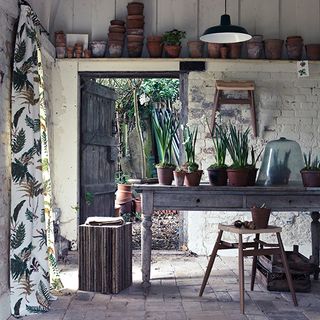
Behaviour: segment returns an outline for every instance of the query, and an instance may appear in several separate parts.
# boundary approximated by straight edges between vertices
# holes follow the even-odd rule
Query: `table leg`
[[[153,202],[153,192],[143,192],[142,197],[142,209],[143,215],[142,213],[141,236],[141,250],[142,256],[141,254],[142,264],[142,285],[145,290],[151,286],[150,281],[151,256],[152,236],[151,226],[152,226]]]
[[[318,280],[319,274],[319,259],[320,239],[320,223],[319,221],[320,217],[320,213],[316,211],[312,212],[311,213],[311,217],[313,221],[311,223],[311,227],[312,247],[312,261],[315,266],[314,277],[315,280]]]

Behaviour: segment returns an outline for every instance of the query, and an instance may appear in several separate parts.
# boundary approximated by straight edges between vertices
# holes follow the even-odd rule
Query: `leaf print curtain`
[[[12,95],[12,138],[11,142],[12,156],[12,194],[11,198],[10,271],[11,306],[12,314],[16,316],[21,316],[48,311],[49,307],[49,302],[52,297],[50,293],[50,282],[52,287],[60,286],[60,281],[56,263],[54,248],[54,237],[51,204],[51,192],[46,117],[47,100],[44,88],[40,38],[40,24],[36,15],[26,2],[22,2],[15,46],[13,72]]]

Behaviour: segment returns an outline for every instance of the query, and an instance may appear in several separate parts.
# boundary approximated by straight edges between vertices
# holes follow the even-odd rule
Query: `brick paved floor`
[[[215,320],[239,320],[243,319],[252,320],[320,320],[320,282],[312,280],[312,291],[308,293],[297,293],[299,307],[294,307],[289,293],[268,292],[261,285],[257,284],[254,292],[246,291],[245,298],[245,315],[241,315],[239,311],[239,295],[237,279],[237,257],[220,257],[216,259],[215,265],[203,297],[198,296],[199,290],[207,263],[207,257],[186,256],[182,254],[165,254],[153,253],[152,274],[152,285],[149,295],[145,297],[139,285],[141,277],[140,268],[140,254],[134,254],[133,276],[134,282],[131,287],[116,295],[104,295],[77,291],[77,263],[71,263],[62,268],[62,277],[67,287],[63,296],[59,296],[57,301],[53,302],[50,312],[45,314],[26,317],[26,320],[102,320],[106,319],[111,320],[137,320],[141,319],[150,320],[202,320],[206,319]],[[245,263],[245,277],[246,289],[249,291],[251,259],[247,259]]]

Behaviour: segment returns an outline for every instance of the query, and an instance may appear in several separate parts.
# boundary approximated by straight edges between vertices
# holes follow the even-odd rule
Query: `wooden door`
[[[80,224],[84,223],[87,217],[92,216],[114,216],[115,184],[115,174],[117,154],[117,149],[115,145],[115,103],[116,96],[114,90],[98,84],[93,81],[84,81],[82,84],[81,97],[81,118],[80,163]]]

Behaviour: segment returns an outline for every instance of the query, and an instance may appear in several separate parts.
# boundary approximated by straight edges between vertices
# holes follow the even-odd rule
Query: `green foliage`
[[[173,169],[177,166],[171,163],[165,162],[161,162],[157,164],[156,163],[156,168],[173,168]]]
[[[17,159],[14,159],[15,162],[12,162],[12,178],[14,182],[16,182],[20,183],[24,180],[28,180],[26,181],[33,179],[32,175],[28,172],[27,164],[24,164]]]
[[[33,89],[33,86],[29,81],[27,77],[27,74],[25,73],[21,70],[17,68],[15,69],[13,73],[13,81],[14,89],[19,92],[25,87],[29,88],[32,87]]]
[[[255,168],[256,166],[256,164],[260,157],[262,153],[262,148],[257,157],[255,155],[255,151],[252,145],[251,147],[251,164],[248,166]]]
[[[129,182],[128,183],[129,176],[125,174],[121,171],[117,171],[115,175],[115,182],[118,184],[128,184]]]
[[[16,280],[28,272],[27,266],[27,262],[23,260],[18,256],[15,253],[14,256],[11,260],[10,266],[11,270],[12,277],[15,281]]]
[[[198,127],[195,127],[192,132],[189,127],[186,124],[183,129],[183,143],[186,155],[187,161],[187,163],[195,163],[195,150],[197,138],[198,131]]]
[[[26,116],[25,121],[27,126],[31,128],[35,133],[39,131],[40,131],[40,119],[34,119],[34,120],[27,115]]]
[[[247,166],[249,150],[249,145],[248,140],[250,129],[248,128],[243,132],[242,130],[238,130],[235,125],[229,124],[228,129],[228,137],[227,134],[224,138],[228,151],[233,162],[232,167],[235,168],[243,168]]]
[[[13,124],[15,128],[17,127],[19,119],[25,108],[26,107],[23,107],[21,108],[15,113],[13,121]]]
[[[12,234],[11,236],[10,243],[12,249],[16,249],[21,246],[25,238],[26,233],[25,232],[25,226],[23,222],[21,222],[17,228]]]
[[[25,133],[24,129],[21,128],[18,132],[18,133],[12,140],[12,152],[14,153],[18,153],[24,148],[26,140]]]
[[[94,194],[90,192],[86,192],[85,195],[85,201],[87,205],[89,205],[93,204],[94,198]]]
[[[156,142],[158,153],[160,164],[172,164],[172,142],[175,135],[178,129],[178,121],[175,119],[173,114],[171,113],[167,116],[165,115],[159,116],[156,110],[153,110],[152,115],[152,126]]]
[[[190,173],[198,171],[199,165],[197,163],[193,162],[186,162],[183,166],[183,170],[186,172]]]
[[[25,213],[26,219],[31,222],[33,222],[34,216],[32,212],[27,208],[26,212]]]
[[[222,168],[226,167],[225,162],[227,150],[227,145],[225,139],[226,134],[227,136],[227,130],[225,126],[216,124],[214,129],[211,129],[207,119],[207,125],[209,129],[214,148],[214,153],[215,163],[208,168]]]
[[[184,31],[180,31],[176,29],[173,29],[173,30],[165,32],[163,35],[162,40],[164,44],[169,45],[181,45],[181,40],[185,38],[186,34],[186,32]]]
[[[22,200],[22,201],[18,203],[14,209],[14,212],[12,216],[14,221],[15,222],[16,222],[20,211],[24,204],[26,200]]]
[[[313,171],[317,171],[320,170],[320,161],[317,155],[313,160],[312,157],[312,151],[310,150],[308,154],[305,153],[303,154],[305,167],[304,166],[303,170]]]
[[[140,95],[143,94],[147,95],[149,97],[151,104],[152,102],[171,101],[175,101],[179,96],[179,79],[144,79],[140,86],[139,93]]]
[[[25,40],[21,40],[23,41],[17,43],[14,55],[14,59],[16,63],[20,63],[24,58],[26,53],[26,44]]]

